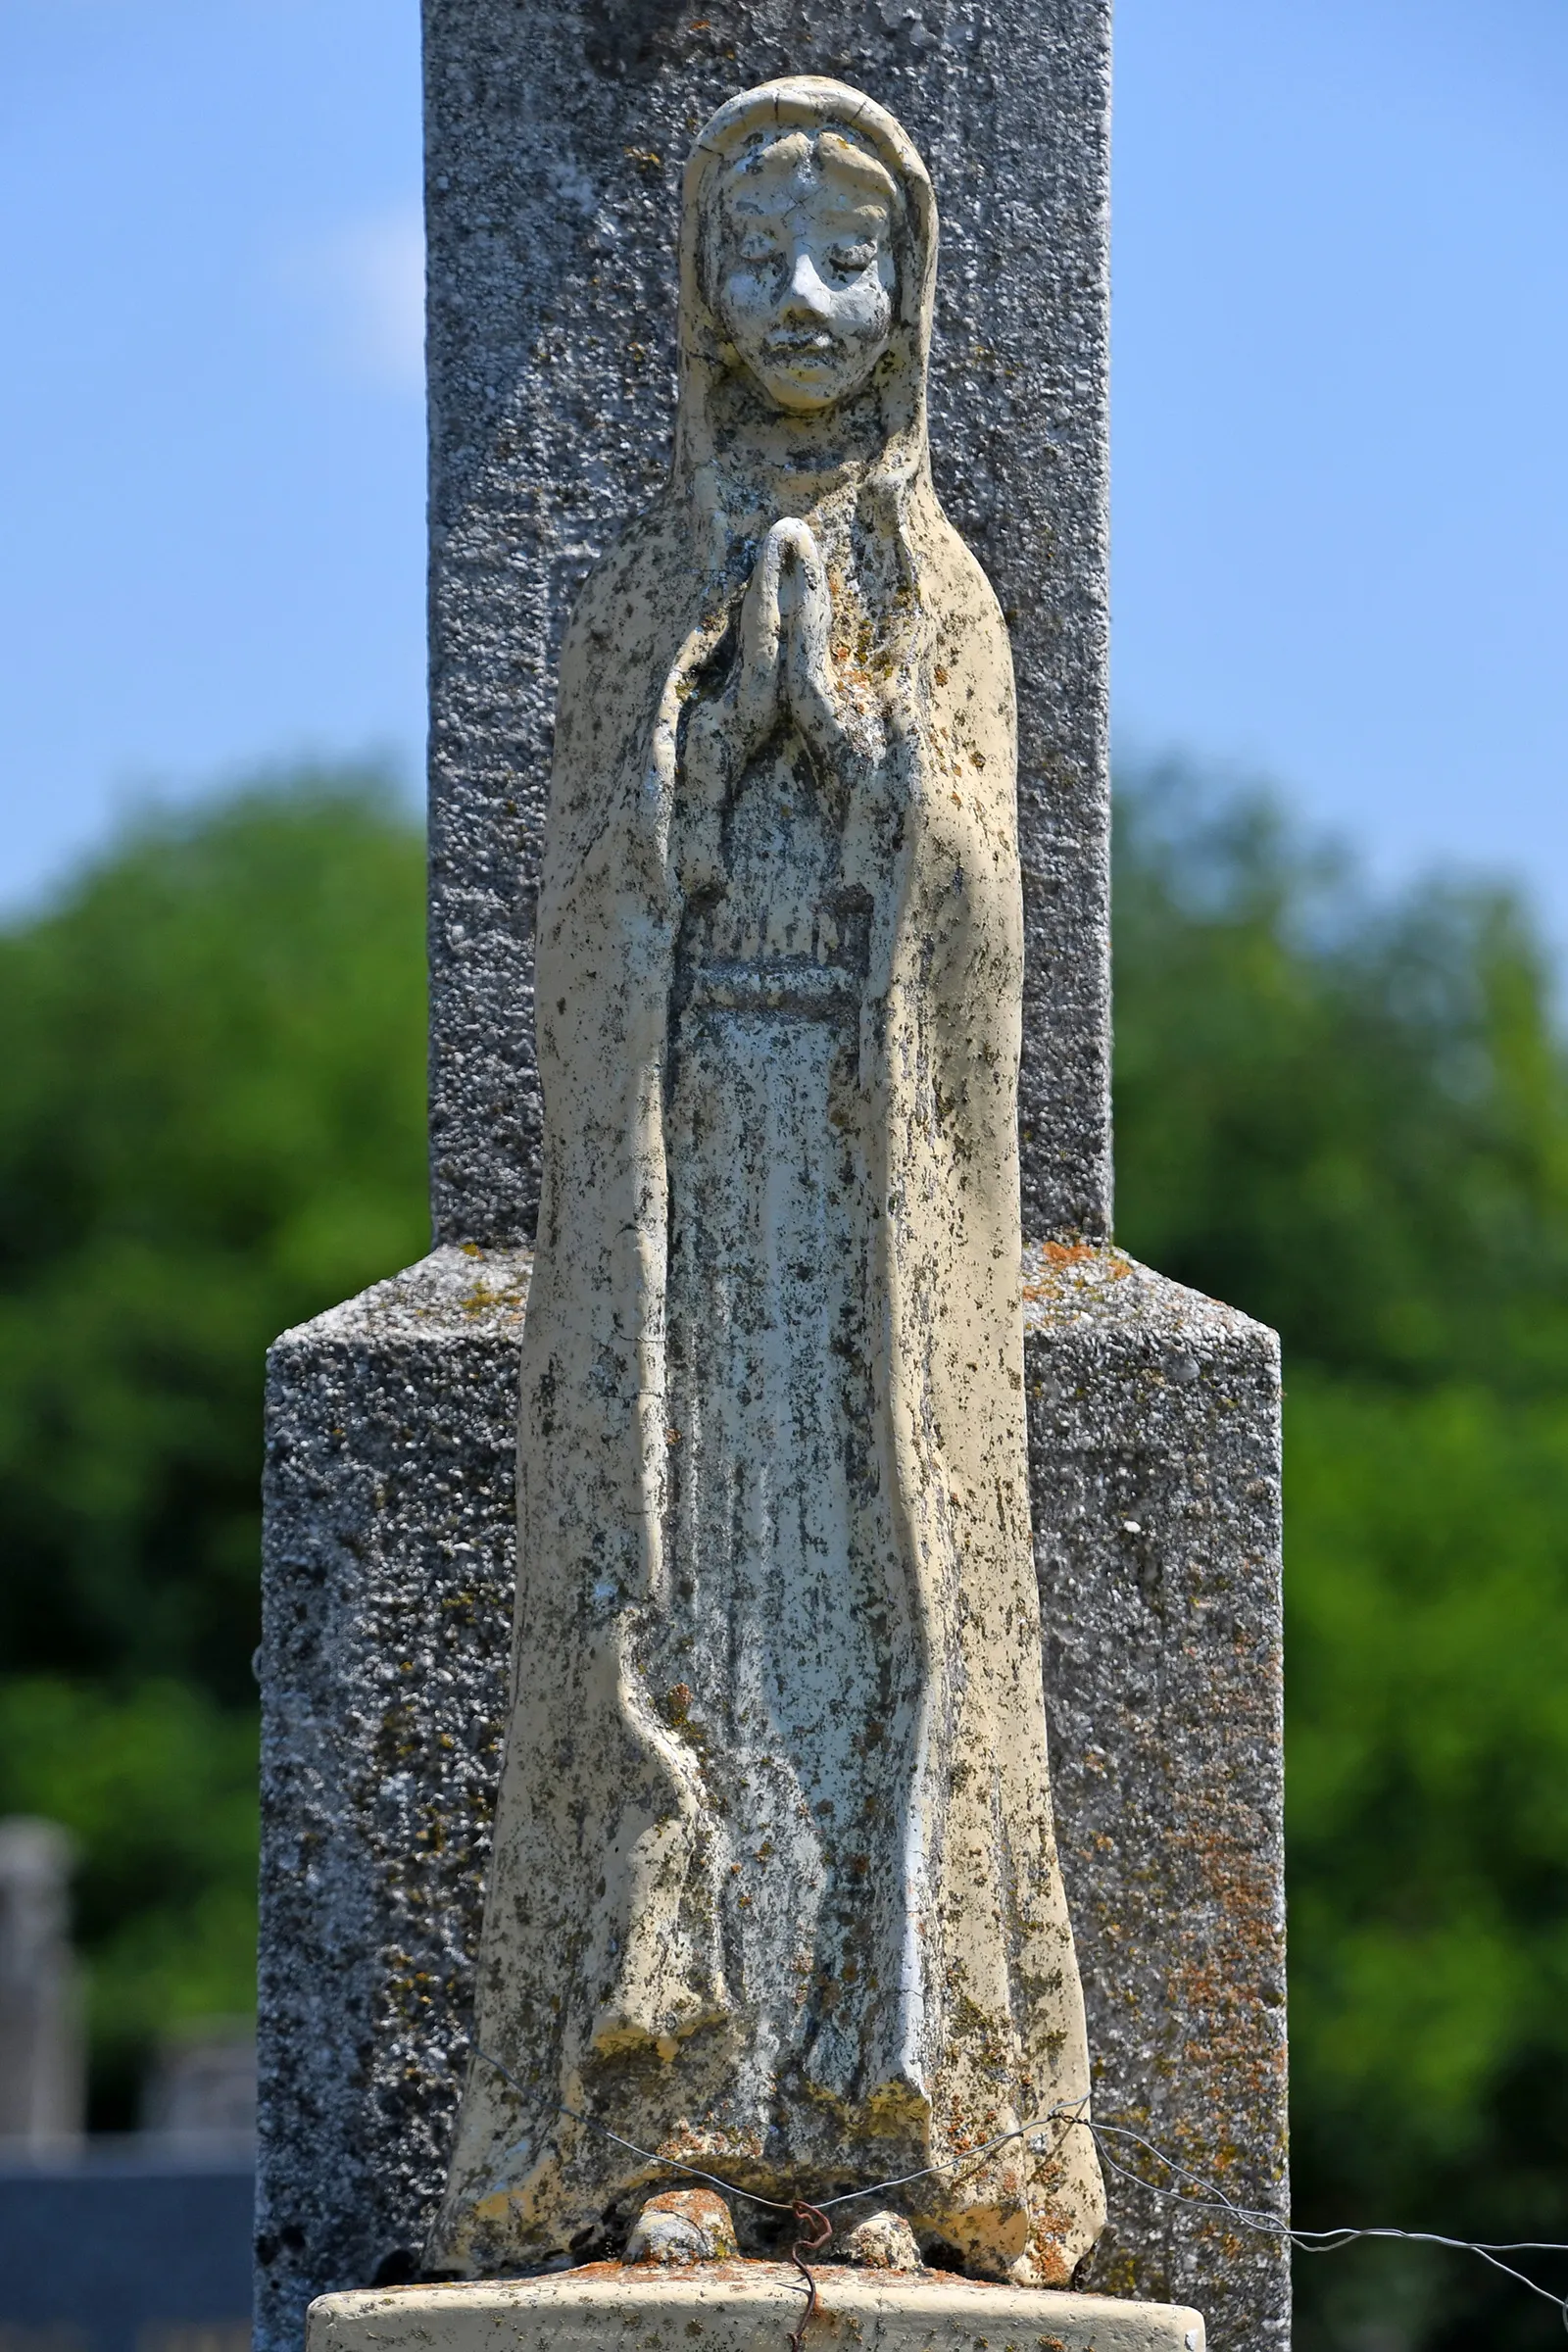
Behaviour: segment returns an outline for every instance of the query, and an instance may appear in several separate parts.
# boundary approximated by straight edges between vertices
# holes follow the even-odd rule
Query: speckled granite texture
[[[1024,1294],[1034,1543],[1041,1589],[1054,1794],[1087,2003],[1099,2116],[1131,2125],[1244,2205],[1282,2208],[1286,2197],[1286,2071],[1278,1347],[1274,1334],[1239,1313],[1146,1270],[1115,1250],[1045,1247],[1027,1253]],[[1289,2262],[1278,2241],[1236,2231],[1111,2180],[1109,2227],[1096,2253],[1091,2283],[1109,2291],[1199,2305],[1217,2352],[1272,2352],[1290,2342]]]
[[[694,132],[720,99],[783,73],[820,73],[861,87],[899,117],[931,170],[943,225],[930,431],[940,497],[996,586],[1011,631],[1020,703],[1019,814],[1030,950],[1021,1109],[1026,1232],[1102,1234],[1109,1217],[1105,499],[1109,0],[425,0],[431,484],[431,810],[432,1161],[437,1237],[511,1246],[532,1234],[537,1203],[539,1108],[533,1054],[531,920],[550,761],[557,650],[568,607],[590,564],[656,489],[667,466],[680,172]]]
[[[527,1257],[452,1249],[277,1343],[271,1361],[268,1492],[260,2333],[261,2352],[293,2352],[312,2293],[409,2276],[443,2178],[477,1934],[510,1636],[516,1357]],[[1131,2117],[1154,2138],[1250,2203],[1277,2195],[1284,2164],[1283,1927],[1280,1824],[1277,1353],[1271,1333],[1103,1250],[1036,1249],[1024,1270],[1034,1518],[1045,1613],[1058,1827],[1089,2009],[1101,2115]],[[1106,2290],[1198,2305],[1218,2352],[1275,2352],[1288,2341],[1287,2271],[1276,2250],[1112,2183],[1110,2224],[1091,2282]]]
[[[466,2012],[504,1730],[514,1571],[517,1360],[528,1257],[452,1248],[276,1342],[269,1361],[263,1648],[263,1838],[259,2002],[258,2344],[275,2352],[301,2345],[305,2303],[324,2286],[404,2278],[443,2177],[457,2086],[449,2061]]]

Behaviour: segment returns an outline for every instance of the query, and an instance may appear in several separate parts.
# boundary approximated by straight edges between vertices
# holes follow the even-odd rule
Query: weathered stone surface
[[[922,2266],[918,2245],[904,2216],[884,2207],[844,2228],[840,2241],[844,2257],[854,2266],[878,2270],[918,2271]]]
[[[1098,2119],[1131,2126],[1247,2208],[1284,2209],[1287,2148],[1278,1344],[1271,1331],[1111,1251],[1038,1249],[1026,1254],[1024,1297],[1034,1540],[1040,1581],[1054,1793],[1090,2020]],[[1229,2352],[1276,2352],[1290,2341],[1289,2259],[1280,2240],[1239,2230],[1111,2180],[1110,2224],[1094,2259],[1090,2281],[1108,2290],[1200,2302],[1212,2344]],[[1136,2149],[1112,2141],[1109,2153],[1139,2170]]]
[[[499,2339],[522,2352],[597,2352],[610,2341],[629,2352],[663,2352],[671,2344],[698,2338],[713,2352],[774,2352],[799,2322],[804,2292],[797,2272],[781,2263],[719,2264],[662,2278],[601,2262],[550,2278],[331,2295],[311,2311],[306,2352],[488,2352]],[[823,2352],[855,2352],[868,2341],[880,2352],[976,2352],[976,2347],[1006,2341],[1054,2352],[1204,2352],[1204,2322],[1191,2309],[1047,2290],[1022,2290],[941,2276],[818,2269],[818,2299],[807,2341]]]
[[[784,73],[836,75],[893,109],[926,158],[944,228],[932,381],[932,438],[939,494],[999,594],[1011,633],[1019,692],[1019,813],[1028,939],[1021,1112],[1025,1231],[1102,1234],[1109,1211],[1105,510],[1108,0],[933,0],[922,9],[873,0],[425,0],[431,481],[431,808],[432,1158],[437,1237],[507,1246],[532,1234],[538,1199],[539,1099],[533,1051],[532,924],[549,771],[558,651],[567,610],[589,566],[661,482],[670,447],[677,176],[694,132],[729,93]]]
[[[451,1248],[276,1343],[269,1366],[263,1649],[263,1837],[258,2041],[258,2343],[298,2352],[306,2301],[321,2288],[409,2276],[445,2174],[478,1932],[505,1717],[514,1574],[517,1355],[528,1257]]]
[[[267,1598],[260,2348],[294,2352],[312,2294],[411,2275],[441,2189],[461,2076],[506,1690],[514,1552],[514,1396],[527,1255],[448,1250],[279,1342],[272,1358]],[[1085,1981],[1099,2115],[1146,2120],[1151,2136],[1250,2202],[1276,2193],[1284,2157],[1283,1922],[1279,1844],[1277,1360],[1273,1336],[1231,1311],[1100,1251],[1035,1256],[1026,1269],[1026,1370],[1058,1836]],[[1278,2352],[1288,2340],[1288,2271],[1276,2245],[1152,2202],[1114,2178],[1097,2286],[1200,2304],[1219,2352]]]
[[[646,2200],[626,2242],[622,2261],[629,2266],[647,2262],[666,2268],[738,2259],[739,2250],[732,2214],[724,2200],[711,2189],[696,2187],[664,2191]]]

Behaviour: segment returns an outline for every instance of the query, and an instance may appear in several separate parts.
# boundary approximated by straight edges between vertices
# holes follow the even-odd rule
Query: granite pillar
[[[668,459],[679,176],[693,134],[719,100],[786,72],[850,81],[891,109],[919,147],[936,184],[943,232],[930,395],[934,470],[943,504],[996,587],[1012,634],[1019,702],[1019,803],[1030,952],[1022,1087],[1025,1229],[1039,1235],[1103,1236],[1109,1224],[1106,463],[1109,11],[1105,0],[425,0],[427,220],[429,225],[432,1158],[436,1238],[503,1246],[532,1233],[537,1201],[538,1096],[532,1056],[531,913],[550,764],[555,655],[569,605],[591,563],[662,480]]]

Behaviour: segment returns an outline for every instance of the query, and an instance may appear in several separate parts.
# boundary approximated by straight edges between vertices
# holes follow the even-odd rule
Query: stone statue
[[[516,1658],[468,2074],[430,2268],[477,2274],[619,2249],[646,2194],[671,2180],[594,2125],[785,2202],[943,2166],[883,2199],[948,2267],[1030,2286],[1067,2282],[1104,2214],[1092,2137],[1062,2112],[1088,2094],[1083,2006],[1053,1834],[1025,1457],[1016,1109],[1022,957],[1010,649],[994,594],[934,496],[924,405],[938,231],[929,177],[901,126],[868,98],[828,79],[788,79],[732,99],[701,132],[684,179],[677,437],[669,486],[590,576],[564,645],[537,959],[537,1030],[546,1122],[543,1204],[523,1348]],[[965,2166],[965,2151],[1056,2110],[1053,2121]],[[736,2206],[743,2246],[769,2243],[755,2208]]]

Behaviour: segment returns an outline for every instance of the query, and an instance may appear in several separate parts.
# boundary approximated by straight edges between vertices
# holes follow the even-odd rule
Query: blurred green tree
[[[1550,968],[1520,899],[1504,888],[1419,885],[1386,906],[1367,898],[1349,861],[1299,840],[1264,794],[1215,791],[1178,765],[1131,778],[1120,802],[1115,907],[1117,1218],[1119,1239],[1162,1271],[1242,1304],[1282,1331],[1291,1360],[1412,1387],[1448,1377],[1477,1378],[1512,1395],[1557,1393],[1568,1379],[1568,1079],[1553,1017]]]
[[[1216,791],[1178,765],[1131,777],[1121,799],[1116,910],[1118,1238],[1144,1259],[1276,1325],[1285,1344],[1288,1774],[1296,2198],[1303,2223],[1386,2222],[1494,2239],[1568,2235],[1568,1070],[1554,1024],[1548,965],[1518,898],[1495,888],[1421,887],[1380,906],[1346,861],[1301,844],[1265,794]],[[1378,2247],[1299,2264],[1302,2352],[1560,2342],[1559,2318],[1459,2258]]]
[[[94,2120],[101,2129],[133,2125],[149,2050],[183,2021],[245,2018],[255,2004],[257,1726],[253,1709],[220,1708],[197,1686],[170,1679],[118,1683],[24,1674],[0,1679],[0,1810],[43,1815],[69,1827],[75,1840],[74,1931],[85,1959]]]
[[[125,2121],[135,2052],[162,2019],[248,2005],[254,1969],[254,1725],[261,1403],[264,1349],[277,1332],[419,1255],[427,1246],[423,1084],[422,846],[387,781],[368,772],[268,776],[222,801],[140,817],[48,907],[0,933],[0,1809],[51,1813],[78,1835],[78,1916],[89,1961],[100,2120]]]
[[[422,859],[416,835],[374,779],[304,776],[183,814],[144,819],[44,914],[0,937],[0,1534],[11,1568],[0,1602],[0,1641],[11,1669],[184,1677],[224,1704],[247,1703],[257,1622],[258,1438],[263,1353],[274,1334],[427,1248],[422,1074]]]

